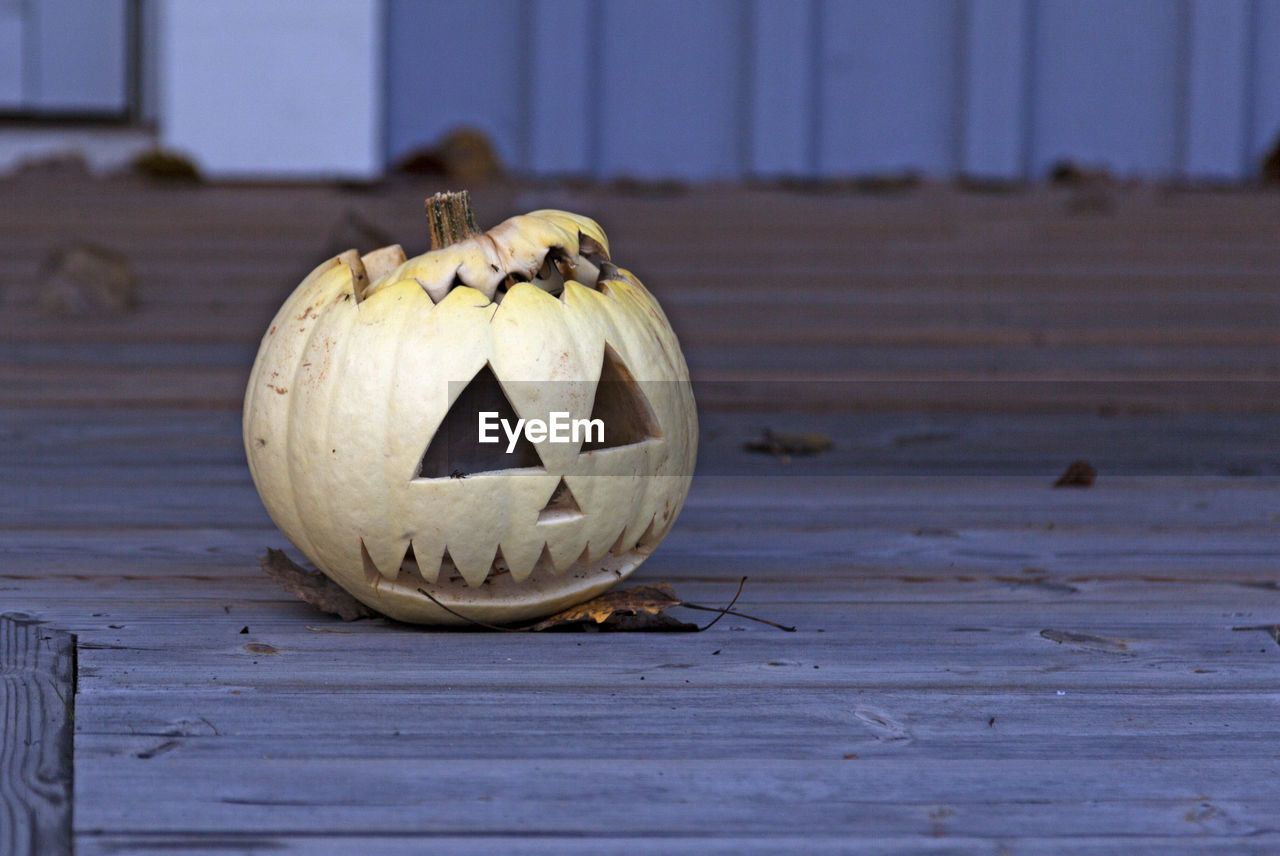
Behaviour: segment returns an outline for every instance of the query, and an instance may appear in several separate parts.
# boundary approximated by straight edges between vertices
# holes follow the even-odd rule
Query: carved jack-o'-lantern
[[[629,575],[667,534],[688,493],[696,451],[697,425],[688,372],[676,338],[657,302],[634,276],[610,263],[607,236],[593,220],[561,211],[535,211],[478,234],[464,194],[440,194],[428,201],[433,251],[408,260],[398,245],[361,256],[351,250],[319,265],[284,303],[263,339],[247,388],[243,427],[250,469],[265,506],[280,529],[316,566],[367,605],[400,620],[427,623],[460,623],[422,591],[467,618],[497,623],[539,617],[589,598]]]

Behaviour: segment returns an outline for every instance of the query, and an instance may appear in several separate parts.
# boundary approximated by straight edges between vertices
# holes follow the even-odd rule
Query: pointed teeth
[[[443,559],[447,556],[447,552],[442,549],[433,550],[425,544],[415,541],[411,546],[419,574],[427,582],[435,584],[438,580]]]
[[[616,556],[622,555],[627,552],[633,547],[634,541],[628,538],[628,527],[624,527],[622,531],[619,533],[618,537],[610,549],[610,553]]]
[[[408,540],[396,543],[382,544],[375,538],[372,550],[363,537],[360,544],[367,578],[372,567],[382,577],[388,580],[393,580],[398,577],[409,546]]]
[[[651,520],[648,526],[636,542],[634,549],[646,553],[652,552],[660,541],[661,537],[657,533],[658,525],[656,513]]]
[[[495,576],[504,573],[509,573],[509,564],[504,555],[500,545],[496,550],[490,568],[490,576]]]
[[[364,575],[366,583],[376,588],[381,576],[376,566],[370,556],[363,539],[361,539],[361,555]]]
[[[475,587],[482,585],[489,574],[496,554],[485,551],[483,548],[478,549],[459,545],[448,551],[453,563],[468,586]]]
[[[532,569],[531,574],[536,573],[542,575],[555,575],[557,572],[554,560],[551,554],[549,545],[544,543],[542,550]]]
[[[531,548],[515,547],[508,545],[506,550],[500,550],[514,582],[522,582],[530,576],[540,558],[546,549],[544,544],[540,549],[533,541]]]

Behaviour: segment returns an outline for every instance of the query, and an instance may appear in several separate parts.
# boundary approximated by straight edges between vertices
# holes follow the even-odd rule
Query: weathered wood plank
[[[72,731],[75,679],[75,641],[72,635],[45,626],[21,613],[0,614],[0,732],[0,853],[16,856],[54,856],[71,853]]]
[[[0,216],[1,344],[0,408],[0,599],[81,634],[77,840],[82,852],[359,852],[984,853],[1274,852],[1277,848],[1273,717],[1280,650],[1266,632],[1231,630],[1280,621],[1280,547],[1276,547],[1276,401],[1280,196],[1110,187],[1096,212],[1081,213],[1074,187],[984,196],[929,186],[896,196],[718,188],[644,197],[619,189],[552,189],[493,183],[475,194],[483,221],[538,207],[579,209],[610,226],[617,258],[649,283],[683,336],[703,407],[700,473],[679,524],[636,581],[671,580],[685,597],[720,603],[746,573],[743,609],[800,625],[793,635],[728,618],[705,636],[520,636],[416,631],[379,621],[343,625],[288,597],[255,568],[263,547],[281,545],[244,472],[237,413],[249,360],[276,304],[320,254],[333,224],[350,208],[422,251],[421,183],[399,180],[369,193],[322,187],[152,189],[127,182],[18,178],[4,183]],[[22,301],[47,249],[84,234],[128,254],[140,273],[139,309],[123,317],[49,318]],[[763,428],[829,433],[834,452],[788,464],[740,451]],[[1048,483],[1078,456],[1099,465],[1099,484],[1087,491],[1054,491]]]
[[[85,793],[130,795],[128,800],[80,800],[75,811],[80,833],[122,832],[142,824],[157,832],[217,832],[230,827],[261,832],[343,833],[355,828],[394,832],[460,833],[497,824],[530,835],[686,834],[718,830],[798,835],[812,829],[885,834],[929,834],[939,822],[945,835],[995,836],[1014,828],[1024,835],[1055,835],[1066,829],[1088,829],[1092,835],[1247,835],[1271,832],[1280,791],[1280,762],[1258,759],[1244,768],[1234,760],[1097,761],[1066,758],[983,762],[901,758],[795,761],[760,758],[667,761],[628,759],[621,776],[618,759],[573,758],[560,760],[387,759],[371,765],[360,759],[187,759],[169,752],[148,759],[128,758],[81,765]],[[1215,825],[1188,820],[1187,815],[1202,805],[1221,806]]]
[[[1092,328],[1086,334],[1048,329],[1031,330],[1009,322],[992,329],[969,330],[920,324],[906,332],[901,321],[894,327],[878,325],[864,337],[860,328],[840,325],[831,311],[808,310],[822,317],[782,325],[777,318],[757,323],[761,341],[747,345],[736,332],[723,334],[724,342],[708,342],[705,336],[685,349],[695,380],[700,372],[740,364],[748,352],[769,361],[773,372],[784,368],[800,376],[830,373],[833,366],[853,366],[868,374],[891,369],[911,373],[921,368],[945,366],[947,375],[970,373],[980,378],[999,366],[1018,366],[1021,373],[1032,374],[1054,367],[1078,376],[1142,376],[1176,367],[1201,372],[1235,371],[1243,375],[1273,365],[1276,358],[1268,349],[1280,343],[1274,322],[1249,330],[1217,319],[1214,326],[1170,335],[1169,329],[1180,323],[1175,319],[1152,331],[1135,331],[1127,326],[1112,330]],[[130,346],[103,343],[49,344],[0,344],[0,363],[32,370],[149,369],[165,367],[245,369],[253,363],[257,343],[138,343]],[[1256,319],[1259,312],[1246,305],[1239,310]],[[1192,307],[1186,314],[1202,317],[1204,310]],[[689,327],[695,326],[697,312],[688,312]],[[675,320],[683,313],[673,309],[668,314]],[[748,307],[757,314],[767,307]]]
[[[598,693],[587,697],[597,704],[574,704],[570,693],[558,693],[546,700],[519,694],[468,695],[447,706],[432,699],[391,698],[377,729],[368,728],[354,706],[338,712],[326,704],[321,710],[340,719],[308,717],[292,732],[265,729],[257,734],[226,733],[227,717],[205,717],[210,724],[175,716],[151,732],[76,735],[79,763],[109,764],[116,758],[133,757],[145,760],[173,753],[196,765],[217,758],[303,760],[340,758],[374,763],[388,759],[487,759],[497,763],[513,757],[553,759],[604,757],[667,760],[749,757],[798,760],[839,760],[851,754],[863,759],[900,756],[961,761],[1056,759],[1062,756],[1118,761],[1163,758],[1235,760],[1246,768],[1257,756],[1258,746],[1280,738],[1275,730],[1250,727],[1272,716],[1274,700],[1248,705],[1224,698],[1225,713],[1209,722],[1204,719],[1206,697],[1126,694],[1123,715],[1102,717],[1083,726],[1061,727],[1062,708],[1040,711],[1028,696],[978,696],[940,706],[961,722],[954,727],[939,727],[929,716],[910,718],[910,745],[894,746],[860,723],[845,706],[852,701],[845,697],[788,706],[770,717],[734,715],[723,703],[731,702],[757,712],[769,703],[765,695],[725,692],[719,705],[698,708],[722,724],[718,729],[682,727],[671,714],[671,698],[650,699],[638,694],[626,694],[627,718],[636,725],[618,729],[623,703],[602,704]],[[476,723],[451,730],[448,741],[421,724],[426,713]],[[492,727],[512,705],[530,711],[527,724],[515,733]],[[900,715],[915,708],[892,707],[899,697],[877,692],[874,704]],[[1146,704],[1160,711],[1139,727],[1130,714]],[[122,700],[111,723],[121,728],[132,727]],[[259,725],[273,717],[264,704],[250,705]],[[692,709],[707,701],[701,693],[677,698]],[[310,707],[311,698],[286,698],[295,708]],[[994,723],[1013,726],[993,736]],[[1105,694],[1089,694],[1091,704],[1105,700]],[[1010,710],[1019,718],[1017,723],[1004,722]],[[141,707],[150,699],[135,697],[133,704]],[[231,725],[251,726],[247,716]],[[359,730],[358,741],[346,732]]]
[[[694,377],[699,405],[706,409],[766,409],[785,389],[790,406],[817,410],[1009,412],[1065,412],[1132,411],[1153,413],[1200,412],[1272,413],[1278,408],[1267,373],[1271,364],[1268,357],[1251,365],[1087,369],[1064,366],[1037,366],[993,380],[990,372],[914,367],[833,368],[815,365],[811,370],[745,368],[738,366],[705,369]],[[13,407],[241,408],[249,367],[88,368],[71,373],[60,367],[0,364],[0,406]]]
[[[709,582],[722,589],[747,574],[756,586],[799,587],[793,597],[813,586],[823,599],[888,598],[940,601],[1058,599],[1067,597],[1121,603],[1152,596],[1162,586],[1240,587],[1265,591],[1275,586],[1280,576],[1274,532],[1169,535],[1155,530],[1140,538],[1123,533],[1089,534],[1086,527],[1075,531],[976,531],[954,530],[890,533],[862,530],[794,534],[744,528],[739,533],[674,531],[634,581]],[[21,591],[29,584],[33,599],[47,598],[51,606],[74,602],[91,591],[108,600],[146,602],[149,589],[162,599],[279,599],[278,591],[253,568],[266,546],[289,546],[273,529],[228,539],[225,533],[188,530],[175,535],[160,530],[123,537],[90,538],[55,531],[35,542],[25,538],[25,549],[0,576],[0,584]],[[221,582],[222,589],[188,583]]]
[[[950,835],[944,827],[937,826],[920,835],[889,835],[848,831],[834,836],[811,830],[794,836],[763,834],[741,837],[737,831],[706,831],[690,836],[668,835],[655,831],[630,837],[608,834],[578,837],[502,835],[474,836],[392,834],[358,837],[347,835],[318,836],[265,833],[187,833],[83,835],[76,839],[81,856],[104,856],[142,851],[159,856],[185,856],[194,851],[211,854],[240,854],[258,847],[273,853],[342,856],[355,852],[376,856],[395,854],[447,854],[451,856],[489,856],[494,853],[529,856],[630,856],[645,847],[673,856],[768,856],[775,854],[895,856],[904,853],[945,856],[989,856],[1002,851],[1027,856],[1147,856],[1179,856],[1183,854],[1229,854],[1233,856],[1271,856],[1280,846],[1280,835],[1265,832],[1247,837],[1149,836],[1145,835],[1030,837],[1018,834],[1002,834],[989,838]],[[1189,808],[1185,817],[1208,825],[1217,822],[1223,810],[1210,803]],[[935,809],[944,819],[949,808],[942,806]]]
[[[1034,476],[951,475],[947,476],[878,475],[818,476],[805,473],[822,470],[821,464],[783,467],[766,460],[757,473],[702,477],[680,528],[731,534],[763,527],[783,534],[872,528],[915,531],[922,528],[993,529],[1093,526],[1111,533],[1132,530],[1137,537],[1175,524],[1197,529],[1241,530],[1259,527],[1270,532],[1270,498],[1277,485],[1273,477],[1231,479],[1189,476],[1116,476],[1088,491],[1052,489],[1053,470]],[[233,484],[205,483],[173,485],[65,484],[12,485],[0,504],[6,518],[3,530],[78,530],[85,533],[108,527],[148,529],[270,528],[253,485],[242,478]],[[731,494],[703,492],[712,480],[723,480]],[[1203,500],[1203,509],[1187,506],[1188,496]]]
[[[1280,671],[1280,650],[1262,631],[1238,632],[1220,607],[1166,614],[1140,625],[1131,614],[1090,621],[1097,605],[1032,604],[1028,622],[1012,626],[1001,616],[1009,610],[1000,604],[880,604],[828,606],[755,603],[743,607],[785,621],[803,621],[801,635],[757,638],[736,621],[726,633],[700,638],[581,641],[577,634],[548,640],[524,638],[506,644],[468,634],[383,634],[261,630],[265,616],[237,616],[249,634],[230,626],[204,650],[193,650],[145,625],[128,635],[102,633],[82,651],[81,705],[90,710],[96,703],[121,704],[159,692],[175,691],[186,705],[194,698],[206,699],[207,709],[231,712],[252,700],[235,696],[325,694],[338,686],[355,693],[393,693],[409,688],[447,704],[450,693],[496,689],[530,692],[670,691],[721,690],[784,692],[788,690],[970,692],[984,681],[1012,692],[1081,693],[1125,690],[1147,692],[1269,691]],[[1238,610],[1258,617],[1236,619],[1269,626],[1278,606],[1274,597],[1268,607]],[[945,660],[936,653],[941,644],[949,651]]]

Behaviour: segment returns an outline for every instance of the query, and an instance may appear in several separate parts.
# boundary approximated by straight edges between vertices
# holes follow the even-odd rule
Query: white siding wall
[[[160,140],[167,146],[189,153],[213,176],[364,177],[380,174],[383,164],[383,4],[377,0],[164,0],[158,10],[159,53],[158,64]]]
[[[830,176],[905,170],[1012,177],[1041,174],[1060,157],[1101,164],[1128,174],[1244,177],[1280,129],[1280,0],[608,0],[388,0],[387,153],[392,159],[462,123],[479,126],[492,136],[505,159],[518,170],[542,174],[708,178],[780,174]]]

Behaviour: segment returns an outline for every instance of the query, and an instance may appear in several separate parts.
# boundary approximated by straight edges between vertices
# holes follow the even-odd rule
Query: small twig
[[[748,577],[743,576],[736,591],[734,596],[727,606],[720,610],[718,615],[708,624],[704,627],[700,628],[698,632],[702,632],[709,629],[722,619],[729,611],[736,602],[741,594]]]
[[[1230,629],[1237,632],[1244,631],[1260,631],[1264,632],[1274,640],[1277,644],[1280,644],[1280,623],[1273,625],[1249,626],[1235,626]]]
[[[679,605],[687,608],[696,610],[717,612],[721,614],[705,627],[701,628],[700,632],[708,629],[726,615],[731,615],[765,624],[782,630],[786,632],[796,632],[797,628],[793,626],[788,626],[765,619],[735,611],[731,608],[736,602],[748,577],[744,576],[741,580],[736,594],[730,603],[725,608],[713,607],[683,602]]]
[[[521,627],[517,628],[500,626],[487,623],[471,618],[460,613],[442,603],[428,592],[421,588],[416,590],[438,606],[447,612],[471,624],[488,629],[503,632],[524,632],[529,630],[529,627]]]
[[[765,619],[738,612],[732,609],[742,593],[747,577],[743,576],[733,598],[725,607],[714,607],[684,602],[673,604],[695,610],[708,611],[720,614],[704,627],[698,628],[698,632],[708,630],[726,615],[731,615],[765,624],[789,632],[796,632],[796,627],[784,625]],[[539,623],[530,624],[520,627],[513,627],[490,624],[467,616],[446,605],[422,588],[416,590],[448,613],[470,624],[487,629],[502,632],[528,632],[539,626]]]

